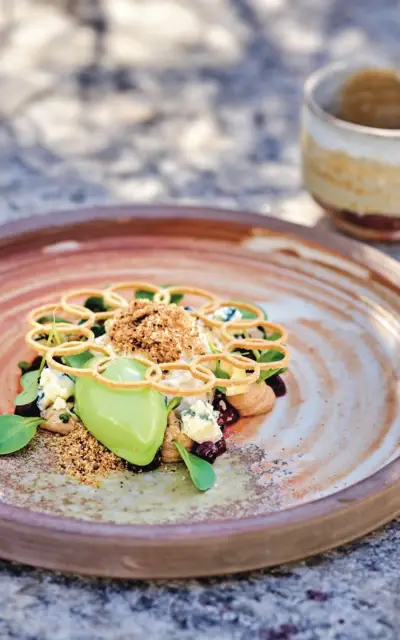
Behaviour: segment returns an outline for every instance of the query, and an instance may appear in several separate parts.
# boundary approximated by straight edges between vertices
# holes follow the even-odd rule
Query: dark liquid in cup
[[[400,73],[392,69],[377,69],[363,69],[351,75],[342,86],[337,106],[334,115],[343,120],[355,124],[383,129],[400,129]]]

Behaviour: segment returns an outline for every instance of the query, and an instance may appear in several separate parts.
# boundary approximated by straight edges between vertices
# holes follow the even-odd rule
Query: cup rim
[[[323,80],[340,70],[356,71],[363,69],[396,69],[396,66],[386,66],[382,64],[369,62],[364,64],[360,62],[352,64],[344,62],[336,62],[324,66],[316,70],[309,75],[304,84],[304,102],[311,112],[319,118],[335,126],[348,131],[352,131],[357,133],[374,137],[387,138],[400,138],[400,129],[395,129],[371,127],[349,122],[341,119],[327,112],[315,101],[314,96],[315,90]]]

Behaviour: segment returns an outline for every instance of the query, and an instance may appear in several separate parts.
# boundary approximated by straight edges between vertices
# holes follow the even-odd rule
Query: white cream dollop
[[[214,410],[211,404],[198,399],[191,405],[189,409],[186,409],[181,412],[182,430],[185,434],[195,442],[200,444],[207,441],[216,442],[222,438],[222,432],[217,422],[218,412]]]

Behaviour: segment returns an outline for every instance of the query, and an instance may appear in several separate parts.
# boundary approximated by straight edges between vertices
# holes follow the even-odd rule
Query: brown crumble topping
[[[112,324],[108,329],[108,334],[114,347],[117,352],[130,354],[136,352],[143,352],[157,363],[178,361],[184,352],[197,355],[205,352],[195,321],[191,315],[181,307],[174,304],[155,303],[145,300],[134,300],[128,307],[118,311]]]
[[[73,407],[70,402],[65,410],[55,409],[51,406],[41,411],[41,417],[45,419],[45,422],[40,425],[40,428],[53,432],[65,435],[74,430],[78,421],[74,414],[69,410]],[[60,415],[65,414],[66,412],[70,419],[65,423],[61,420]]]
[[[60,469],[69,475],[76,478],[81,482],[95,487],[99,487],[99,476],[107,476],[111,471],[122,470],[125,468],[124,462],[113,453],[109,451],[91,435],[81,422],[78,422],[74,430],[65,436],[59,435],[54,437],[50,443],[55,452]]]

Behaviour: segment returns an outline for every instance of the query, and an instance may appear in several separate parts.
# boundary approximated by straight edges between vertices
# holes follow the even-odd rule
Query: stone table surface
[[[257,210],[312,225],[330,226],[300,187],[298,136],[302,81],[310,71],[328,61],[347,57],[388,62],[397,53],[400,34],[400,5],[398,0],[330,0],[135,0],[0,0],[0,222],[75,206],[126,201],[165,201],[198,202]],[[24,640],[100,640],[221,638],[279,640],[398,639],[400,632],[400,525],[397,521],[359,542],[306,561],[266,571],[206,580],[140,582],[74,578],[3,562],[0,569],[0,637]],[[385,249],[400,259],[399,245]]]

